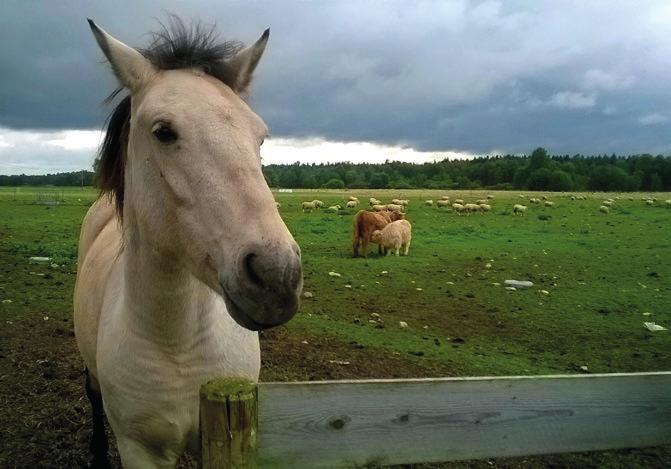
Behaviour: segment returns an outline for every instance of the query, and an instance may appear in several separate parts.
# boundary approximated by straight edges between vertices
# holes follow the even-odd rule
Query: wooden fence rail
[[[258,436],[253,429],[257,455],[249,454],[248,467],[351,467],[430,462],[650,446],[671,444],[671,372],[652,373],[386,380],[338,381],[288,383],[262,383],[258,385],[258,410],[251,413],[258,417]],[[239,464],[210,465],[204,460],[204,467],[244,467]]]

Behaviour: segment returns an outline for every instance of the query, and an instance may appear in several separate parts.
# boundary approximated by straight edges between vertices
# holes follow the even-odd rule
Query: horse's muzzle
[[[230,314],[237,323],[250,330],[258,330],[270,328],[285,323],[293,317],[298,309],[300,296],[302,291],[303,280],[300,250],[296,244],[292,243],[281,243],[255,244],[247,247],[240,252],[236,261],[234,271],[222,272],[219,278]]]

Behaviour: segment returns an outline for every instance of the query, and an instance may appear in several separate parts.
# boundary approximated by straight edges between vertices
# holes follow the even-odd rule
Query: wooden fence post
[[[203,469],[227,469],[256,468],[256,451],[258,420],[258,389],[256,384],[243,379],[220,378],[209,382],[200,388],[200,420],[202,465]]]

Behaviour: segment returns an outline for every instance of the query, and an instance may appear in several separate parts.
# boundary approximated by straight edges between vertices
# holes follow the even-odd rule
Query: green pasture
[[[275,194],[282,216],[302,249],[306,290],[314,296],[304,299],[298,316],[287,325],[287,333],[299,337],[327,336],[342,343],[360,345],[366,353],[403,359],[454,375],[487,375],[625,372],[671,370],[671,208],[663,203],[671,194],[588,194],[587,200],[571,200],[569,194],[524,193],[524,200],[515,192],[401,190],[361,191],[299,191]],[[0,279],[0,299],[13,301],[0,304],[0,313],[9,319],[48,312],[68,317],[76,264],[77,235],[81,221],[96,192],[89,188],[0,188],[0,255],[5,264]],[[350,194],[359,197],[363,207],[372,195],[386,202],[396,197],[410,199],[407,216],[414,228],[409,257],[378,256],[375,244],[368,258],[351,258],[351,230],[353,211],[302,213],[301,202],[320,198],[326,205],[343,204]],[[465,216],[422,204],[425,199],[437,200],[444,194],[471,202],[492,193],[492,212]],[[525,290],[509,291],[504,288],[505,279],[530,280],[535,286]],[[28,265],[29,256],[52,256],[57,267]],[[528,203],[528,197],[547,195],[556,205],[551,208]],[[609,215],[598,212],[602,199],[617,197]],[[514,203],[526,203],[529,211],[523,216],[511,215]],[[655,322],[670,330],[649,333],[643,322]],[[644,196],[656,197],[656,205],[648,206],[640,199]],[[408,328],[400,328],[399,321],[407,322]],[[58,203],[50,202],[48,191]]]

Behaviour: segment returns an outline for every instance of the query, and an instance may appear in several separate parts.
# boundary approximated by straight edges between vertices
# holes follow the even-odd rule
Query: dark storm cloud
[[[120,1],[104,5],[90,2],[4,2],[0,19],[0,126],[21,129],[100,128],[107,110],[98,105],[115,83],[92,38],[85,19],[89,15],[106,30],[130,45],[141,46],[166,12],[217,23],[223,38],[252,42],[270,25],[271,40],[253,86],[252,105],[265,119],[276,137],[321,137],[332,140],[359,141],[409,145],[421,150],[445,150],[526,152],[541,144],[555,153],[670,152],[671,113],[670,109],[671,38],[668,34],[671,12],[666,2],[496,2],[230,2],[205,0],[188,2]]]

